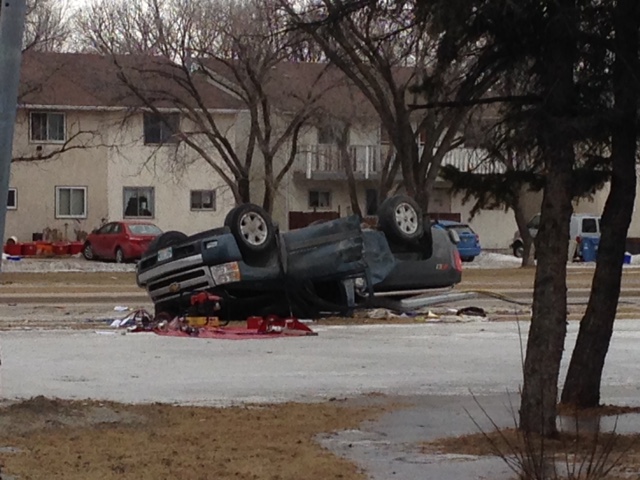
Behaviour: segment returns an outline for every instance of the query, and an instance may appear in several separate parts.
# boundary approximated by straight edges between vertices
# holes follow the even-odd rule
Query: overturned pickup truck
[[[265,210],[253,204],[244,204],[236,207],[227,214],[223,226],[190,236],[174,231],[165,232],[154,240],[137,265],[137,282],[140,287],[146,288],[155,306],[155,316],[177,316],[188,309],[190,296],[205,291],[222,299],[220,316],[225,319],[243,319],[249,316],[276,315],[312,318],[329,315],[345,315],[357,308],[380,306],[382,294],[408,296],[418,291],[452,286],[460,281],[462,267],[453,236],[441,229],[430,227],[415,201],[405,196],[396,196],[386,200],[379,208],[377,227],[363,226],[359,217],[353,216],[315,223],[301,229],[280,233]]]

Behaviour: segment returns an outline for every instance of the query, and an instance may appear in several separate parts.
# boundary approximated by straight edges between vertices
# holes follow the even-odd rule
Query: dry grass
[[[138,288],[135,281],[135,273],[131,272],[50,272],[44,273],[22,272],[2,272],[0,276],[0,283],[4,291],[10,292],[11,289],[36,288],[54,289],[72,286],[80,288],[92,288],[127,289]],[[535,268],[470,269],[464,269],[462,282],[457,288],[461,290],[475,288],[479,285],[490,286],[497,289],[504,288],[532,288],[535,274]],[[594,270],[593,266],[572,268],[568,270],[567,280],[569,287],[580,288],[590,288]],[[623,273],[623,286],[640,286],[640,269],[625,269]]]
[[[516,471],[523,475],[525,470],[530,472],[522,478],[547,478],[558,480],[566,479],[579,480],[626,480],[640,477],[640,434],[623,435],[613,432],[601,432],[583,429],[570,432],[560,432],[554,439],[544,438],[534,434],[526,434],[512,428],[489,431],[483,431],[473,434],[439,439],[422,444],[422,452],[428,454],[450,454],[500,457]],[[565,416],[563,422],[566,427],[573,421],[577,427],[580,420],[586,417],[597,420],[601,417],[640,413],[640,409],[631,407],[605,406],[594,409],[578,411],[566,406],[560,406],[560,414]],[[544,474],[532,467],[539,462],[556,467]]]
[[[640,407],[621,406],[613,405],[602,405],[598,407],[578,410],[574,406],[563,404],[559,404],[557,408],[557,415],[570,416],[580,418],[607,417],[616,417],[627,414],[640,414]]]
[[[480,433],[458,437],[441,439],[423,444],[422,452],[428,454],[458,454],[478,456],[492,456],[507,457],[524,454],[530,461],[542,455],[547,459],[553,458],[558,465],[549,478],[559,480],[567,478],[561,471],[565,470],[571,479],[580,480],[589,478],[603,480],[626,480],[640,478],[640,435],[622,435],[610,434],[590,435],[560,434],[558,438],[541,440],[533,437],[525,442],[521,433],[513,429],[484,434]],[[585,476],[589,466],[596,467],[599,462],[603,469],[602,475],[592,473],[590,477]],[[544,453],[540,453],[541,448]]]
[[[535,268],[531,267],[525,268],[478,269],[465,269],[463,272],[463,280],[459,287],[468,288],[474,284],[488,284],[511,288],[533,288],[533,283],[535,275]],[[585,288],[590,288],[595,266],[587,266],[585,267],[573,267],[568,269],[567,274],[567,282],[569,286]],[[623,285],[640,285],[640,269],[636,268],[622,270]]]
[[[12,287],[17,288],[29,287],[50,288],[69,286],[79,287],[86,286],[115,287],[121,287],[127,289],[131,289],[131,287],[138,289],[135,278],[135,273],[131,272],[48,272],[44,273],[28,272],[2,272],[0,275],[0,283],[2,286],[3,292]]]
[[[96,285],[118,287],[130,287],[136,285],[134,272],[48,272],[44,273],[28,272],[1,272],[0,277],[0,283],[3,287],[27,285],[36,286],[75,285]],[[459,287],[463,289],[479,283],[514,288],[523,288],[532,287],[535,274],[535,268],[520,268],[478,269],[470,268],[464,270],[462,282]],[[589,287],[593,276],[594,268],[592,266],[572,268],[568,270],[567,280],[570,285]],[[624,269],[623,274],[623,283],[634,284],[640,284],[640,268],[638,269]]]
[[[496,455],[496,450],[508,454],[512,449],[522,451],[529,447],[525,443],[522,433],[514,429],[505,429],[498,432],[478,433],[463,436],[440,439],[423,444],[423,452],[428,453],[451,453],[481,456]],[[613,453],[627,453],[631,447],[636,453],[640,453],[640,435],[626,435],[606,434],[602,433],[596,436],[589,434],[582,434],[578,437],[572,433],[561,433],[556,439],[542,439],[533,436],[529,439],[530,445],[535,451],[543,443],[546,450],[563,455],[572,454],[588,454],[592,451],[594,442],[598,442],[598,445],[605,446],[614,436],[616,441]]]
[[[272,406],[247,406],[227,408],[181,407],[166,405],[127,405],[92,402],[70,402],[37,398],[0,410],[0,457],[2,472],[24,479],[63,479],[67,480],[116,479],[156,480],[166,478],[195,479],[225,479],[322,480],[331,479],[354,480],[367,478],[355,466],[323,449],[314,439],[317,435],[357,427],[362,421],[375,418],[389,407],[380,399],[337,401],[320,404],[302,404],[290,403]]]

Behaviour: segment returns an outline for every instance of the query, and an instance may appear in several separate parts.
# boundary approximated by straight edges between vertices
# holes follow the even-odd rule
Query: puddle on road
[[[560,431],[566,433],[573,434],[580,433],[578,434],[587,433],[591,434],[600,433],[615,433],[623,435],[640,433],[640,413],[628,413],[614,416],[600,416],[596,415],[583,417],[565,416],[559,416],[557,424]]]
[[[430,396],[403,398],[401,403],[412,405],[408,408],[393,411],[377,421],[364,424],[361,429],[337,433],[320,439],[321,443],[331,451],[357,464],[374,480],[413,480],[417,478],[457,480],[476,480],[480,479],[513,480],[514,474],[501,458],[483,456],[422,453],[420,446],[423,442],[443,438],[454,437],[480,432],[474,423],[475,420],[485,432],[495,431],[492,421],[501,428],[514,428],[514,412],[518,412],[512,395],[489,395],[476,398],[478,403],[469,396]],[[565,433],[590,432],[628,434],[640,432],[640,413],[629,413],[616,416],[590,416],[586,417],[562,416],[558,419],[558,428]]]

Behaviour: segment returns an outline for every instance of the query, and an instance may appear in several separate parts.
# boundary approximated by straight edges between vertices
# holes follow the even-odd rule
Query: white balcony
[[[486,159],[487,154],[486,150],[466,148],[458,148],[450,151],[443,157],[442,165],[453,165],[461,171],[466,171],[480,174],[501,173],[505,172],[505,166],[498,162],[491,162]]]
[[[316,178],[339,179],[346,178],[349,165],[344,163],[343,157],[337,145],[329,144],[318,144],[314,145],[304,145],[300,146],[296,157],[294,169],[296,172],[303,173],[307,179]],[[381,145],[349,145],[348,150],[348,159],[352,171],[355,177],[361,179],[370,179],[380,172],[381,158]]]
[[[337,145],[330,144],[300,145],[294,166],[294,171],[303,175],[308,179],[329,179],[339,180],[347,178],[347,168]],[[348,150],[348,158],[351,163],[351,169],[356,179],[376,179],[379,175],[388,153],[389,145],[349,145]],[[505,171],[503,165],[485,161],[486,152],[474,149],[458,148],[447,153],[443,160],[442,165],[453,165],[463,171],[472,171],[478,173],[496,173]]]

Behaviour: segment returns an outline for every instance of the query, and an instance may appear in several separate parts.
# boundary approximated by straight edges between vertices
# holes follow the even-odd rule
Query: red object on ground
[[[74,255],[76,255],[82,252],[83,246],[83,242],[71,242],[69,245],[69,254]]]
[[[37,252],[37,247],[35,243],[25,243],[21,245],[21,255],[24,256],[35,256]]]
[[[247,318],[247,328],[249,329],[253,329],[258,330],[258,329],[263,321],[264,321],[263,317],[257,316],[252,316]]]
[[[56,243],[58,244],[53,244],[53,254],[56,255],[68,255],[69,253],[69,244],[67,243]]]
[[[200,328],[189,331],[179,330],[166,330],[158,329],[152,330],[157,334],[162,336],[189,337],[213,339],[227,339],[231,340],[248,339],[258,339],[275,338],[283,336],[313,336],[318,335],[306,325],[294,318],[282,318],[274,316],[264,317],[249,317],[246,328],[238,327]]]
[[[41,241],[37,241],[35,242],[36,248],[36,255],[40,255],[45,256],[53,255],[53,244],[50,242]]]
[[[190,297],[190,301],[191,305],[203,304],[207,302],[221,302],[221,297],[211,294],[207,292],[201,292],[196,294],[195,294]]]
[[[271,315],[273,316],[268,316],[258,325],[258,333],[277,333],[300,332],[304,334],[314,333],[308,326],[302,323],[297,318],[282,318]]]
[[[14,243],[12,244],[8,244],[4,246],[4,251],[7,255],[14,256],[18,256],[22,255],[22,245],[18,243]]]

